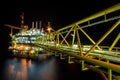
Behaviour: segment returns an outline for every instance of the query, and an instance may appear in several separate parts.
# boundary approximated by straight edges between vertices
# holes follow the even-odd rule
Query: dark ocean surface
[[[99,73],[98,75],[98,73],[91,70],[83,71],[81,69],[81,65],[78,63],[68,64],[67,59],[63,60],[59,60],[61,59],[59,57],[44,55],[46,54],[40,54],[38,59],[29,59],[13,57],[9,56],[5,57],[2,57],[0,61],[1,62],[0,71],[0,80],[103,80],[103,79]]]

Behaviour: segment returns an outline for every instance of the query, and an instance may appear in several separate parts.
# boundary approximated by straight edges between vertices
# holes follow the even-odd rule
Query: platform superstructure
[[[14,26],[10,25],[6,25],[8,24],[4,25],[7,26],[11,28],[11,34],[10,32],[11,42],[10,42],[11,44],[8,49],[11,51],[12,51],[13,54],[19,57],[21,56],[24,57],[29,57],[33,56],[37,57],[39,53],[39,52],[43,50],[42,48],[38,47],[35,45],[33,44],[40,43],[47,44],[47,43],[51,44],[55,44],[55,43],[52,39],[52,34],[51,36],[50,31],[52,31],[52,29],[49,21],[48,24],[48,25],[43,27],[42,25],[41,27],[41,21],[34,21],[33,20],[32,25],[31,29],[30,26],[25,25],[24,22],[24,13],[22,13],[21,18],[21,26],[19,27]],[[19,32],[15,34],[13,34],[13,29],[19,29]]]

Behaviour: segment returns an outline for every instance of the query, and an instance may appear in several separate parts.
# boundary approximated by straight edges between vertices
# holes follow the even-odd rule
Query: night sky
[[[1,49],[4,47],[6,49],[8,45],[10,39],[9,35],[10,29],[7,27],[2,25],[7,24],[18,26],[20,25],[20,23],[21,17],[20,19],[21,12],[24,12],[25,16],[25,24],[29,25],[30,28],[31,26],[32,21],[37,21],[41,20],[43,24],[47,24],[48,21],[50,21],[54,29],[56,30],[63,27],[73,23],[74,22],[75,22],[95,13],[109,7],[114,5],[120,2],[118,1],[120,0],[14,0],[16,1],[9,0],[5,0],[0,2],[0,28],[0,37],[1,35],[0,41],[0,45],[3,45]]]
[[[14,1],[10,0],[5,0],[1,2],[0,3],[0,21],[4,22],[6,24],[16,25],[16,26],[20,24],[20,16],[21,12],[24,12],[25,16],[25,24],[30,25],[31,27],[31,22],[33,21],[40,20],[44,23],[47,23],[45,22],[50,21],[55,27],[55,29],[58,29],[65,26],[77,21],[88,16],[104,9],[114,5],[118,3],[120,1],[118,0],[18,0]]]

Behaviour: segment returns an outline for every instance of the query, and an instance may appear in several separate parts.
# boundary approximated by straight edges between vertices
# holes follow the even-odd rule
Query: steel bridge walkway
[[[74,63],[76,60],[82,64],[82,70],[86,70],[92,66],[92,69],[95,68],[99,69],[99,67],[102,67],[106,69],[107,71],[107,73],[106,74],[108,75],[106,78],[104,74],[104,78],[106,80],[113,80],[113,77],[116,78],[118,77],[114,77],[114,72],[118,73],[118,76],[120,76],[120,47],[115,47],[116,43],[119,41],[120,37],[120,33],[117,35],[113,42],[111,46],[100,46],[100,43],[104,41],[105,37],[106,39],[112,31],[114,31],[115,28],[120,27],[120,14],[119,14],[115,17],[116,16],[108,18],[107,15],[111,14],[115,12],[120,11],[120,3],[118,4],[113,6],[97,13],[90,16],[79,21],[64,27],[58,30],[53,32],[49,32],[49,33],[50,38],[52,35],[51,41],[55,41],[57,43],[52,45],[50,42],[46,43],[42,42],[36,42],[36,45],[43,48],[47,51],[50,52],[56,56],[60,56],[60,59],[68,59],[68,63]],[[85,28],[101,24],[108,23],[108,25],[110,21],[114,21],[112,20],[116,21],[108,31],[96,42],[83,30]],[[82,45],[81,38],[79,32],[81,32],[91,41],[92,45]],[[99,19],[101,17],[103,17],[103,20],[98,21],[96,20],[96,21],[92,23],[92,20]],[[69,34],[70,36],[72,31],[72,39],[67,39],[68,36],[69,38]],[[85,25],[82,26],[80,25],[87,22],[89,24]],[[77,39],[77,46],[75,46],[75,39]],[[97,71],[101,73],[102,76],[103,74],[100,72],[103,70],[99,70]],[[119,80],[120,80],[120,78],[118,79]],[[71,40],[71,44],[70,42]]]
[[[82,69],[82,70],[86,70],[90,69],[98,71],[102,76],[103,76],[104,80],[111,80],[115,79],[116,80],[120,80],[120,45],[117,47],[115,47],[118,42],[120,39],[120,32],[118,27],[120,27],[120,3],[117,4],[97,13],[87,17],[69,25],[62,28],[56,31],[52,30],[54,31],[52,33],[49,29],[48,34],[49,36],[44,36],[36,41],[34,44],[35,45],[44,49],[54,55],[60,57],[60,59],[68,59],[68,63],[73,63],[77,61],[77,62],[81,63]],[[96,25],[103,24],[109,24],[109,22],[114,22],[106,33],[96,41],[93,40],[84,29],[87,29],[87,27],[98,26]],[[109,46],[101,46],[101,43],[117,28],[118,28],[117,32],[118,34],[111,45]],[[81,42],[82,37],[80,36],[80,32],[87,37],[87,38],[91,43],[91,45],[83,45],[82,40]],[[104,71],[101,67],[105,69],[107,72],[104,74],[103,75]],[[51,39],[47,40],[48,37]],[[72,38],[69,37],[73,36],[72,37]],[[76,40],[77,42],[77,43],[75,42]],[[102,17],[102,21],[101,19]],[[56,43],[53,43],[54,42]],[[117,76],[119,77],[116,77]]]

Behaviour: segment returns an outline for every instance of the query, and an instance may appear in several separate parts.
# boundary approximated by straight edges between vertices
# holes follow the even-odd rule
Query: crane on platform
[[[11,29],[11,31],[9,35],[10,35],[11,38],[13,34],[13,29],[19,29],[19,30],[23,29],[12,25],[5,24],[4,26],[10,27]]]
[[[15,29],[27,31],[28,30],[28,26],[26,25],[22,28],[11,25],[7,24],[3,25],[11,28],[10,36],[12,37],[13,33],[13,29]]]
[[[11,28],[11,32],[10,34],[11,38],[13,34],[13,29],[15,29],[27,31],[28,30],[28,26],[26,25],[24,25],[24,12],[22,12],[21,16],[20,14],[21,20],[21,26],[19,27],[7,24],[3,25]]]

